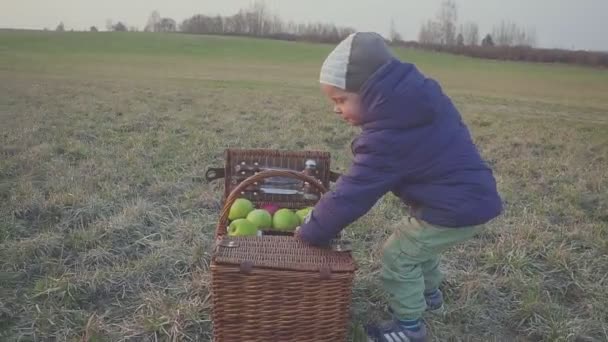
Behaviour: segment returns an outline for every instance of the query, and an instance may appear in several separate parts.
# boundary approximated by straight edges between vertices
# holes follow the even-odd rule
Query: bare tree
[[[223,33],[236,34],[243,34],[246,25],[244,13],[241,9],[237,14],[226,18],[223,28]]]
[[[214,17],[199,14],[186,19],[180,24],[179,29],[183,32],[201,34],[221,34],[244,35],[251,35],[284,39],[293,40],[297,38],[321,42],[336,42],[354,32],[354,29],[347,27],[337,27],[333,24],[314,23],[304,24],[297,24],[293,22],[286,23],[278,16],[270,12],[263,1],[256,1],[248,8],[244,10],[240,10],[237,14],[227,17],[218,16]],[[163,23],[163,30],[167,30]],[[163,22],[166,18],[161,19]]]
[[[183,21],[180,27],[181,32],[204,34],[212,34],[235,33],[239,33],[234,30],[231,18],[227,18],[224,22],[220,16],[212,17],[201,15],[196,15]],[[174,23],[172,19],[164,18],[161,29],[165,32],[170,32],[174,31]]]
[[[91,26],[89,30],[91,32],[98,32],[98,31],[97,27],[93,26]]]
[[[390,41],[394,43],[403,40],[401,35],[396,28],[395,24],[394,19],[391,19],[389,34],[389,37]]]
[[[113,31],[114,25],[114,24],[112,19],[107,19],[106,22],[106,30],[109,31]]]
[[[477,24],[473,22],[468,22],[461,27],[461,32],[463,36],[464,42],[465,45],[470,46],[475,46],[479,44],[479,28]]]
[[[65,27],[63,22],[60,22],[56,28],[55,31],[59,32],[63,32],[65,31]]]
[[[500,25],[494,27],[492,31],[492,35],[497,46],[509,46],[513,45],[516,33],[517,28],[515,24],[502,21]]]
[[[211,22],[211,18],[203,15],[196,15],[184,20],[180,26],[180,30],[183,32],[190,33],[202,34],[207,33],[212,33]]]
[[[349,27],[342,27],[338,28],[338,33],[341,39],[345,38],[352,34],[356,32],[357,31],[353,28]]]
[[[298,25],[293,21],[290,20],[285,26],[285,32],[289,34],[293,34],[293,35],[297,34],[298,30],[297,29]]]
[[[176,21],[170,18],[162,18],[155,28],[155,32],[175,32],[176,30]]]
[[[275,14],[270,22],[269,33],[272,34],[284,33],[285,31],[285,26],[283,22],[279,16]]]
[[[521,28],[515,23],[511,22],[502,21],[500,25],[494,27],[493,30],[492,35],[494,38],[494,42],[499,46],[534,46],[536,42],[536,36],[535,31],[530,29],[528,30]]]
[[[221,34],[225,33],[225,22],[224,18],[219,15],[217,15],[214,19],[214,27],[215,27],[217,32]]]
[[[444,0],[442,3],[438,13],[437,14],[437,19],[441,28],[441,43],[445,45],[454,45],[456,42],[456,38],[457,10],[457,6],[454,0]]]
[[[515,45],[524,46],[534,47],[536,44],[536,31],[533,29],[529,29],[527,30],[521,29],[518,34],[515,40]]]
[[[263,0],[256,0],[251,6],[247,13],[248,23],[250,34],[257,36],[262,36],[266,35],[268,29],[267,25],[269,21],[268,14],[268,10],[266,4]]]
[[[418,39],[420,43],[425,44],[442,44],[443,40],[442,29],[440,23],[432,20],[428,20],[427,22],[423,24],[419,33]]]
[[[453,45],[457,43],[457,21],[458,17],[457,10],[457,6],[454,0],[444,0],[441,4],[436,16],[436,20],[429,20],[423,24],[419,33],[419,40],[421,43],[428,44]]]
[[[149,32],[157,32],[158,26],[160,24],[161,20],[160,13],[156,10],[154,10],[150,15],[148,19],[147,23],[144,29],[144,31]]]

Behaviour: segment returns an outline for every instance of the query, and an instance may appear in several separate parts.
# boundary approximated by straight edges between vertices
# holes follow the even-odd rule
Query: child
[[[442,311],[443,299],[439,287],[442,277],[439,268],[439,256],[450,247],[471,238],[483,229],[483,224],[500,215],[502,206],[491,169],[482,160],[458,111],[436,82],[426,77],[413,65],[396,60],[381,36],[375,33],[358,32],[344,39],[325,60],[320,73],[321,90],[334,102],[334,112],[350,124],[362,128],[362,133],[352,142],[353,162],[348,172],[339,179],[334,190],[324,195],[295,235],[313,245],[324,246],[344,228],[366,213],[386,193],[391,191],[410,207],[410,215],[402,221],[383,247],[381,281],[387,294],[393,320],[368,328],[368,333],[374,341],[427,341],[427,332],[421,318],[425,310]]]

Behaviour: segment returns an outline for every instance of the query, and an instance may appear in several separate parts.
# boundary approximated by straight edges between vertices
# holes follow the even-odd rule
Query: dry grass
[[[308,63],[223,62],[212,57],[171,54],[138,56],[113,51],[106,56],[65,55],[72,65],[55,56],[41,66],[45,51],[0,50],[0,60],[10,61],[1,70],[0,99],[0,340],[42,341],[207,340],[210,333],[207,267],[220,190],[219,185],[200,182],[206,167],[222,165],[223,149],[231,146],[330,150],[336,170],[348,166],[350,141],[356,132],[334,119],[314,83],[318,60],[309,57]],[[608,73],[554,66],[505,65],[511,72],[468,74],[466,60],[454,57],[416,55],[423,69],[442,81],[463,112],[485,157],[494,167],[508,209],[482,236],[447,253],[444,262],[449,313],[445,319],[427,319],[435,340],[472,341],[608,341],[608,102]],[[353,326],[380,315],[385,305],[377,280],[379,247],[402,212],[398,201],[389,194],[370,213],[345,232],[356,244],[355,256],[360,267],[354,290]],[[477,61],[480,70],[491,70],[497,63]],[[462,65],[462,69],[445,67],[445,61]],[[329,47],[309,46],[323,54]],[[589,92],[581,85],[589,80]]]

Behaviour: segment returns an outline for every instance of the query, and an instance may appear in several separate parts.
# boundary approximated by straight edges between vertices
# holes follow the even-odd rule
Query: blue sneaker
[[[441,290],[437,289],[430,292],[425,292],[424,295],[427,307],[426,311],[436,315],[444,315],[445,311],[443,296]]]
[[[425,324],[421,320],[405,321],[394,319],[393,320],[381,323],[381,324],[369,326],[367,328],[368,342],[427,342],[428,340],[427,332]]]

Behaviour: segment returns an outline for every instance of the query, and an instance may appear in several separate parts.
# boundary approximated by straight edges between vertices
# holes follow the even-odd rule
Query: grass
[[[320,63],[332,46],[247,39],[136,33],[69,33],[0,31],[0,192],[0,340],[42,341],[207,340],[211,335],[208,265],[221,187],[200,181],[207,166],[222,166],[223,150],[228,147],[257,147],[291,149],[321,149],[331,151],[335,170],[345,170],[350,159],[349,144],[356,133],[329,114],[329,104],[320,96],[316,80]],[[608,71],[560,65],[539,65],[479,60],[417,51],[397,51],[439,81],[456,102],[482,152],[494,168],[507,211],[481,237],[453,249],[443,259],[447,277],[444,286],[450,310],[444,319],[427,318],[435,340],[510,341],[604,341],[608,339],[608,102]],[[354,289],[353,326],[379,316],[385,303],[377,281],[379,247],[401,215],[400,203],[390,195],[344,233],[356,243],[355,256],[360,267]]]

